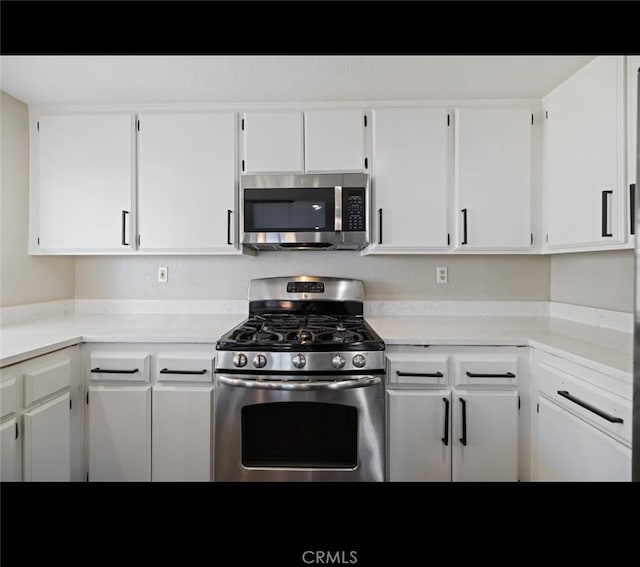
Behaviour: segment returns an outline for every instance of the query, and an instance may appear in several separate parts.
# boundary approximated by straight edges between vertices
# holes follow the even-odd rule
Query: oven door
[[[215,481],[384,481],[384,387],[382,376],[357,376],[346,379],[333,376],[332,380],[294,381],[293,375],[287,380],[258,380],[245,376],[220,374],[216,376],[215,439]]]

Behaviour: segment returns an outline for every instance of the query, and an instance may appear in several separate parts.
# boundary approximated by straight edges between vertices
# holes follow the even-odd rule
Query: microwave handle
[[[335,211],[334,228],[335,232],[342,232],[342,186],[335,186],[334,188],[335,196],[334,194],[335,206]]]

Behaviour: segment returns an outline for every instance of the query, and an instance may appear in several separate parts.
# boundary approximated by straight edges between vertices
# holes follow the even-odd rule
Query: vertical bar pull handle
[[[443,396],[443,400],[445,404],[444,430],[444,436],[442,439],[443,444],[448,447],[449,441],[449,399]]]
[[[127,216],[129,212],[130,211],[122,210],[122,227],[121,244],[124,246],[129,246],[129,244],[126,240],[126,236]]]
[[[383,224],[382,222],[383,218],[383,212],[382,208],[378,208],[379,225],[378,240],[378,244],[382,244],[383,242],[383,232],[382,234]]]
[[[636,208],[635,203],[636,185],[635,183],[630,185],[630,196],[629,200],[630,216],[630,234],[635,235],[636,212],[635,209]]]
[[[467,210],[466,208],[462,209],[461,210],[463,216],[463,239],[460,245],[464,245],[468,244],[468,240],[467,236],[468,236]]]
[[[466,400],[463,398],[459,398],[461,406],[462,434],[460,441],[463,446],[467,446],[467,433],[466,404]]]
[[[614,192],[610,190],[603,190],[602,193],[602,237],[612,237],[613,235],[608,230],[608,204],[609,202],[608,195],[610,195]]]
[[[227,210],[227,244],[229,245],[233,245],[233,244],[231,240],[231,219],[233,212],[232,210]]]

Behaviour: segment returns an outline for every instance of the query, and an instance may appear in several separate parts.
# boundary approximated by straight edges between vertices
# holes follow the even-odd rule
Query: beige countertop
[[[478,316],[371,316],[366,319],[387,344],[476,345],[527,345],[583,363],[628,381],[632,381],[633,363],[633,334],[551,317]],[[96,315],[76,314],[43,319],[2,327],[0,331],[0,366],[5,366],[64,347],[83,342],[190,343],[214,343],[224,333],[245,319],[245,315],[213,314],[200,315],[160,314],[106,314]]]

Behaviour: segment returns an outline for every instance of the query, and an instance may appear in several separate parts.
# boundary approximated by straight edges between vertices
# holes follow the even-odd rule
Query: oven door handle
[[[289,390],[308,391],[312,390],[316,391],[321,390],[342,390],[373,386],[381,383],[382,379],[380,376],[367,375],[351,379],[332,381],[314,381],[310,382],[271,380],[248,380],[240,378],[234,378],[222,375],[218,375],[217,380],[221,383],[231,386],[245,388],[276,390]]]

